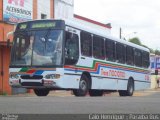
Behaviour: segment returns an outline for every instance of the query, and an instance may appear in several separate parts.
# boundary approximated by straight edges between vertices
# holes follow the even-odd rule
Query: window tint
[[[133,47],[127,46],[126,49],[126,63],[129,65],[133,65],[134,63],[134,52]]]
[[[134,54],[135,58],[135,65],[139,67],[143,66],[142,65],[142,52],[140,50],[136,49],[135,50]]]
[[[84,32],[82,30],[81,35],[81,51],[82,55],[87,56],[92,56],[92,37],[90,33]]]
[[[29,45],[29,39],[28,41],[29,37],[23,38],[25,37],[17,37],[17,38],[14,43],[15,44],[17,45],[15,45],[17,50],[16,53],[16,55],[19,59],[26,53],[27,49],[27,48]]]
[[[96,58],[101,59],[105,59],[104,50],[104,39],[100,37],[94,35],[93,38],[93,56]]]
[[[117,62],[121,63],[125,63],[125,50],[126,52],[125,47],[123,44],[117,43],[116,46],[116,58]]]
[[[115,42],[108,39],[106,39],[105,44],[105,50],[106,56],[106,60],[113,61],[115,60]]]
[[[70,65],[76,64],[77,60],[78,62],[79,54],[79,46],[78,35],[73,33],[67,32],[66,32],[65,47],[65,64]]]
[[[142,66],[146,68],[149,67],[150,62],[149,59],[149,53],[144,51],[142,54]]]

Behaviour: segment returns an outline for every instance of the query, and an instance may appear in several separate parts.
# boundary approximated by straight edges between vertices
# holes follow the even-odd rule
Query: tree
[[[155,54],[155,51],[151,48],[149,48],[151,53]]]
[[[140,40],[138,39],[140,38],[135,37],[130,39],[129,38],[129,42],[131,42],[138,45],[142,46],[149,49],[151,53],[153,53],[159,55],[160,55],[160,51],[159,50],[155,50],[155,51],[151,48],[150,48],[147,46],[142,44]]]
[[[155,51],[155,55],[160,55],[160,51],[156,49]]]
[[[131,42],[135,44],[143,46],[140,40],[138,39],[140,38],[135,37],[130,39],[129,38],[129,42]]]

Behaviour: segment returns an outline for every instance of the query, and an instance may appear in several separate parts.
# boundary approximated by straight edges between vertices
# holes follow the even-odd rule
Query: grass
[[[8,95],[7,92],[1,92],[0,90],[0,95],[7,96]]]

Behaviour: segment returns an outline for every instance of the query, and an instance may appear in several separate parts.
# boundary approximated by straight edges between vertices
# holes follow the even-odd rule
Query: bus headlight
[[[60,74],[47,74],[45,77],[45,79],[56,79],[60,78]]]
[[[19,79],[19,75],[17,74],[10,74],[10,78],[13,79]]]

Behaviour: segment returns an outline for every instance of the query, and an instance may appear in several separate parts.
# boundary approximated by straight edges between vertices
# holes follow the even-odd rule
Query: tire
[[[89,90],[90,97],[91,95],[92,97],[95,96],[103,96],[103,91],[101,90]]]
[[[86,96],[88,92],[89,86],[89,81],[86,75],[82,75],[81,79],[79,83],[79,89],[77,89],[73,90],[73,94],[78,97],[79,96]]]
[[[134,81],[131,79],[128,81],[127,90],[120,90],[119,93],[120,96],[132,96],[134,92]]]
[[[38,96],[47,96],[49,94],[49,90],[45,89],[34,89],[34,93]]]

